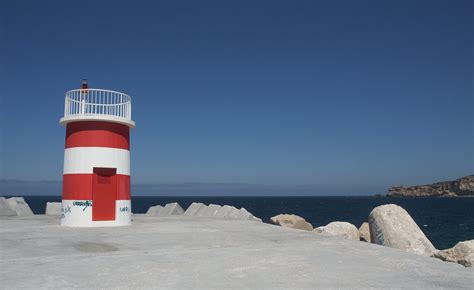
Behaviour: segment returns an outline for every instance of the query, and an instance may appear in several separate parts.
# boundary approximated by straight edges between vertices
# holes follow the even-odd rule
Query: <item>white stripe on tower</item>
[[[104,147],[75,147],[65,149],[64,162],[64,169],[63,174],[93,174],[93,168],[96,167],[117,168],[117,174],[130,175],[130,150]]]

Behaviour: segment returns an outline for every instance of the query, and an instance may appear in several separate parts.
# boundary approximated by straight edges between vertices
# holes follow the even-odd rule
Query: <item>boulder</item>
[[[0,197],[0,216],[15,216],[17,215],[15,211],[11,209],[8,202],[6,198],[2,197]]]
[[[459,242],[452,248],[444,250],[439,251],[434,253],[433,256],[444,261],[458,263],[466,267],[472,267],[474,263],[474,240],[469,240],[467,241]]]
[[[180,205],[176,202],[173,203],[169,203],[167,204],[163,207],[159,205],[151,207],[149,209],[146,214],[148,215],[159,216],[181,215],[185,212],[184,211]]]
[[[202,203],[199,203],[193,202],[187,209],[184,213],[185,216],[195,216],[198,212],[206,207],[208,207]]]
[[[359,233],[358,229],[352,224],[347,222],[343,222],[335,221],[337,222],[332,222],[326,225],[327,226],[322,226],[315,229],[314,228],[314,232],[315,232],[331,236],[340,237],[346,239],[359,241],[360,240]]]
[[[309,223],[303,218],[299,216],[292,214],[281,214],[276,216],[275,216],[270,219],[271,223],[284,227],[303,230],[309,231],[313,230],[313,226]]]
[[[28,205],[25,201],[23,197],[12,197],[8,199],[7,200],[8,204],[10,208],[14,211],[15,211],[18,216],[30,216],[34,215],[34,214]]]
[[[369,242],[369,243],[371,242],[370,235],[370,228],[368,223],[366,222],[365,222],[360,226],[359,231],[359,233],[360,241]]]
[[[454,191],[455,191],[457,195],[474,195],[474,175],[470,175],[456,180],[453,183]]]
[[[60,202],[47,202],[45,210],[45,214],[48,215],[55,215],[60,216],[62,213],[62,203]]]
[[[436,250],[434,247],[406,210],[395,204],[388,204],[374,208],[370,214],[368,220],[370,229],[371,241],[373,243],[398,249],[422,255],[431,256]]]

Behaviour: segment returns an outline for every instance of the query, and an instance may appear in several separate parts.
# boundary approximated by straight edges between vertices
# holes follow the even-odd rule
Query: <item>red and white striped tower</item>
[[[130,128],[135,128],[135,122],[131,120],[131,99],[128,95],[118,92],[108,90],[88,88],[87,82],[83,81],[80,89],[68,91],[65,96],[65,110],[64,117],[60,119],[60,124],[66,126],[66,133],[64,163],[63,180],[61,225],[75,227],[112,226],[131,225],[130,174],[130,149],[129,134]]]

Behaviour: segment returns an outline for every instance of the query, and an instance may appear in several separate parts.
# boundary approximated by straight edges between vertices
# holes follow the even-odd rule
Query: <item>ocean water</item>
[[[133,196],[132,201],[132,213],[145,213],[150,206],[161,205],[172,202],[177,202],[185,209],[193,202],[201,202],[207,204],[231,205],[239,208],[243,207],[267,223],[272,216],[282,213],[296,214],[303,217],[315,227],[323,225],[333,221],[346,221],[352,223],[358,227],[367,219],[370,212],[373,208],[379,205],[391,203],[397,204],[407,210],[437,249],[445,249],[453,246],[459,241],[474,239],[474,198],[405,198],[371,197],[352,196],[342,197],[303,196],[282,197],[260,196],[250,197],[228,196],[224,197],[214,196],[173,197],[169,196]],[[25,196],[25,199],[36,214],[44,214],[46,201],[61,201],[61,196]]]

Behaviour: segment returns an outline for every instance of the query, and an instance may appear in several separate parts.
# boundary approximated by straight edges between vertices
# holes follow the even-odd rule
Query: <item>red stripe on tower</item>
[[[80,147],[104,147],[117,148],[129,150],[130,149],[129,138],[129,134],[130,128],[126,125],[108,122],[88,121],[69,123],[66,130],[66,137],[65,148]]]

